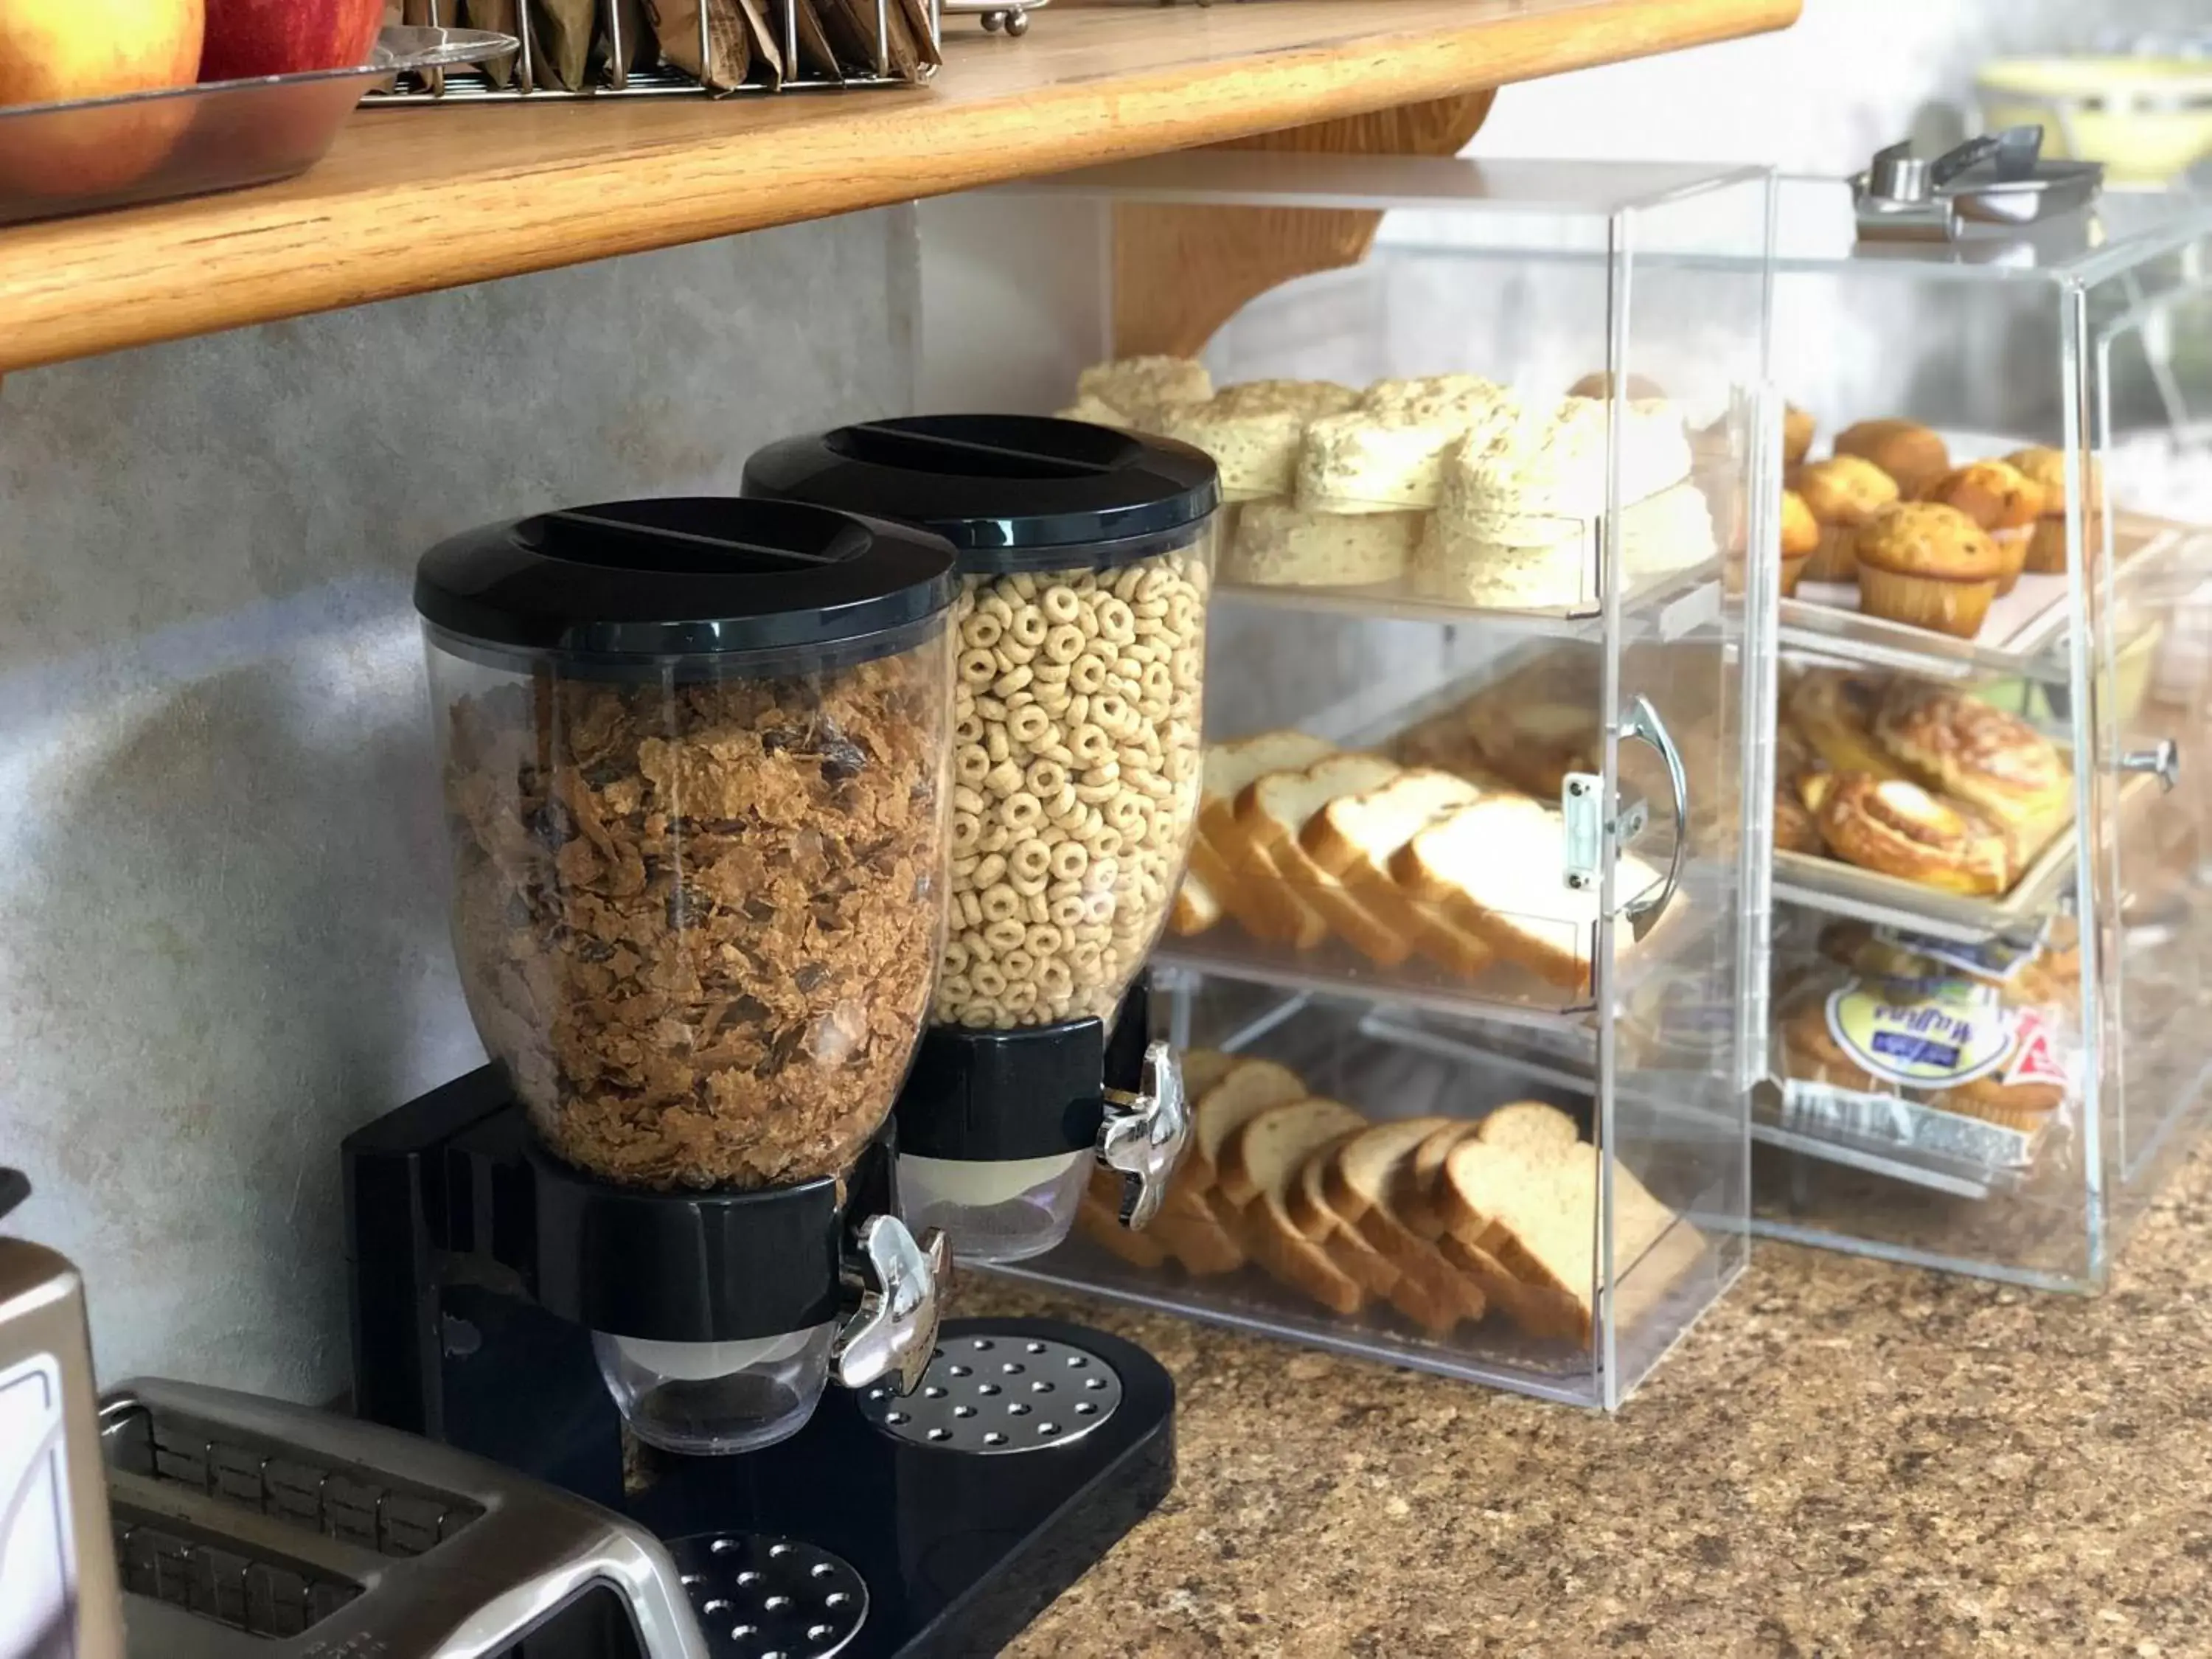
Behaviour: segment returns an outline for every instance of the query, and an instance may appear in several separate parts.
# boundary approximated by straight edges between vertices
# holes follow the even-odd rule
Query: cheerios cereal
[[[1163,926],[1199,804],[1203,645],[1209,582],[1206,560],[1197,548],[1093,571],[969,576],[955,607],[957,672],[951,929],[933,1011],[936,1020],[981,1027],[1041,1024],[1085,1016],[1109,1018]]]

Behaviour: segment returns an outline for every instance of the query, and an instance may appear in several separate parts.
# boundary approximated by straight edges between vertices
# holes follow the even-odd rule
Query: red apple
[[[378,33],[384,10],[383,0],[206,0],[206,30],[198,76],[203,82],[351,67],[366,61]]]

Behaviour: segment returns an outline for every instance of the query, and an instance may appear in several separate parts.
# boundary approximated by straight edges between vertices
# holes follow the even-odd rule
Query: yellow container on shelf
[[[2143,185],[2168,183],[2212,154],[2212,62],[2130,56],[2087,56],[1999,59],[1984,65],[1976,78],[1983,118],[1990,131],[2017,125],[2039,125],[2045,131],[2044,154],[2104,162],[2112,183]]]

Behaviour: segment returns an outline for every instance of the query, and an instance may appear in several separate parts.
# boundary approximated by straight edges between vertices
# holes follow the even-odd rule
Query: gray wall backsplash
[[[911,210],[901,210],[697,246],[9,376],[0,388],[0,1161],[27,1168],[38,1191],[10,1226],[64,1250],[86,1273],[102,1377],[151,1370],[315,1401],[343,1386],[346,1368],[337,1141],[350,1127],[481,1060],[446,944],[445,862],[410,580],[415,556],[441,537],[495,516],[620,495],[734,488],[747,450],[791,428],[902,410],[912,403],[915,257]]]

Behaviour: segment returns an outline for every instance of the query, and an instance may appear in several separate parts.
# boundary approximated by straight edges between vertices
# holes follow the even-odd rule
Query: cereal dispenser
[[[1171,1385],[1149,1356],[1103,1334],[1043,1322],[939,1324],[951,1260],[944,1237],[900,1219],[894,1107],[914,1066],[945,948],[952,827],[954,558],[935,535],[797,502],[685,498],[598,504],[484,527],[432,549],[416,572],[453,870],[452,932],[465,997],[492,1063],[368,1123],[344,1145],[356,1406],[364,1418],[446,1441],[629,1513],[664,1539],[716,1653],[866,1656],[994,1649],[1164,1493],[1171,1476]]]
[[[777,443],[753,456],[744,472],[747,495],[823,505],[919,526],[957,549],[948,931],[927,1034],[897,1110],[902,1209],[911,1225],[943,1228],[962,1260],[1012,1262],[1047,1250],[1065,1237],[1087,1194],[1130,1226],[1148,1221],[1180,1150],[1185,1121],[1179,1078],[1166,1044],[1141,1048],[1135,1076],[1111,1076],[1107,1037],[1172,906],[1198,808],[1205,631],[1219,484],[1214,463],[1196,449],[1081,422],[1025,416],[958,414],[871,422]]]

